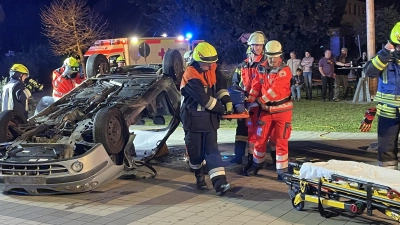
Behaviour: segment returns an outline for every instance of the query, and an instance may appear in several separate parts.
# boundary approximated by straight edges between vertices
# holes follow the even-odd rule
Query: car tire
[[[112,155],[116,155],[122,151],[127,143],[129,131],[125,121],[122,112],[118,108],[112,107],[107,107],[99,110],[96,114],[94,118],[93,133],[93,137],[94,143],[102,143],[108,154]]]
[[[110,65],[105,55],[101,54],[94,54],[90,56],[89,55],[86,65],[86,74],[87,78],[97,77],[95,76],[98,74],[110,74]]]
[[[0,135],[0,143],[14,141],[18,136],[19,135],[9,128],[10,125],[17,125],[26,124],[27,120],[24,115],[23,115],[19,112],[15,110],[5,110],[0,113],[0,133],[3,135]]]
[[[175,83],[177,87],[179,87],[181,82],[184,71],[183,60],[182,56],[178,50],[173,49],[169,49],[165,54],[164,56],[163,63],[163,74],[174,78],[174,83]]]

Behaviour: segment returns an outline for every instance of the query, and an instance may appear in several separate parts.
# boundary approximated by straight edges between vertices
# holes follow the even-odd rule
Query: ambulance
[[[135,37],[131,38],[120,38],[112,39],[98,40],[87,51],[84,56],[87,57],[94,54],[102,54],[106,56],[111,64],[115,63],[115,61],[119,56],[123,56],[126,61],[126,65],[133,65],[156,64],[162,64],[163,58],[168,49],[175,49],[179,51],[183,57],[184,53],[193,49],[199,43],[205,40],[192,40],[183,38],[183,36],[178,37],[147,37],[139,38]]]

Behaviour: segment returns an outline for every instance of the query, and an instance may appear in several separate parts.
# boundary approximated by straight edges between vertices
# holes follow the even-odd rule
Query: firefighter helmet
[[[282,55],[282,47],[281,43],[275,40],[270,40],[266,45],[266,55],[269,57],[277,57]]]
[[[257,31],[253,33],[249,36],[247,44],[249,45],[260,44],[264,45],[266,43],[266,39],[264,33],[261,31]]]
[[[190,51],[185,52],[184,56],[183,57],[185,62],[189,62],[192,55],[193,51],[190,50]]]
[[[10,68],[10,72],[9,73],[11,78],[14,78],[19,79],[23,74],[27,74],[25,75],[29,76],[29,71],[26,66],[25,66],[22,64],[15,64]]]
[[[195,48],[192,55],[194,61],[208,63],[213,63],[217,61],[218,59],[218,57],[216,49],[210,44],[206,42],[200,42]]]
[[[125,63],[126,62],[124,57],[123,56],[119,56],[116,60],[117,63]]]
[[[68,58],[64,60],[64,65],[72,67],[79,67],[79,63],[77,59],[74,57],[68,57]]]
[[[398,45],[400,44],[400,22],[398,22],[393,28],[390,35],[390,40],[393,44]]]

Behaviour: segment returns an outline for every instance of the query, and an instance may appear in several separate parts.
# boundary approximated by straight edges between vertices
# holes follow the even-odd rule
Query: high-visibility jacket
[[[83,82],[87,78],[84,76],[80,76],[78,73],[75,77],[71,78],[68,78],[61,75],[65,72],[65,68],[64,66],[62,67],[57,69],[53,71],[52,83],[53,87],[53,97],[54,97],[58,99],[62,97]]]
[[[397,63],[392,57],[389,50],[383,49],[378,52],[376,56],[371,59],[367,64],[365,68],[365,72],[367,76],[372,77],[378,77],[378,86],[376,95],[374,101],[382,104],[377,104],[377,114],[384,117],[391,118],[397,118],[397,111],[400,106],[400,59],[395,59],[399,61]]]
[[[198,65],[195,61],[193,64],[187,67],[183,76],[180,88],[183,99],[181,110],[181,118],[184,130],[199,132],[206,132],[218,129],[220,124],[220,115],[225,112],[225,107],[222,102],[230,102],[229,93],[226,88],[226,84],[223,85],[216,82],[222,79],[217,77],[217,66],[214,62],[208,71],[202,72]]]
[[[31,96],[31,95],[30,91],[26,88],[22,81],[18,79],[11,78],[9,82],[5,85],[4,86],[2,92],[2,111],[7,110],[15,110],[19,112],[27,118],[28,118],[28,101]]]
[[[249,62],[249,58],[245,59],[242,63],[240,63],[235,71],[233,78],[233,82],[235,83],[235,82],[239,83],[239,85],[243,90],[248,92],[251,88],[252,81],[256,75],[258,66],[262,61],[265,61],[265,57],[262,53],[262,55],[255,56],[255,60],[253,62]]]
[[[252,83],[252,87],[249,93],[249,101],[253,102],[257,100],[260,105],[262,109],[270,113],[275,113],[287,111],[292,110],[293,106],[291,99],[291,84],[292,74],[289,67],[282,65],[277,68],[266,68],[267,61],[263,61],[259,66],[255,77]]]

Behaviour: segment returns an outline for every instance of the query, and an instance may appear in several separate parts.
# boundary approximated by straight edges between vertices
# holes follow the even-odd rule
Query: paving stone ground
[[[275,172],[267,169],[261,171],[259,176],[253,177],[244,177],[236,174],[240,166],[228,164],[229,160],[232,156],[234,129],[220,129],[219,134],[220,147],[227,170],[227,176],[230,182],[235,185],[235,190],[222,197],[216,196],[214,190],[204,191],[198,191],[194,186],[195,178],[183,161],[183,131],[179,128],[171,137],[168,142],[170,155],[154,161],[153,165],[158,171],[157,177],[152,179],[118,179],[97,189],[93,192],[70,195],[34,196],[0,194],[0,224],[41,224],[86,225],[109,224],[119,225],[134,224],[140,225],[151,224],[174,224],[178,225],[205,224],[225,224],[229,225],[244,224],[258,225],[265,224],[277,225],[290,224],[320,225],[391,224],[397,224],[376,211],[373,216],[362,215],[358,216],[341,211],[335,210],[338,216],[327,219],[319,215],[317,205],[306,202],[305,211],[294,211],[287,193],[287,185],[277,181]],[[374,163],[377,156],[375,152],[367,152],[366,149],[370,143],[376,140],[376,134],[360,134],[305,132],[293,131],[290,143],[290,157],[305,156],[324,159],[340,159],[353,160]],[[209,178],[207,182],[211,186]]]

